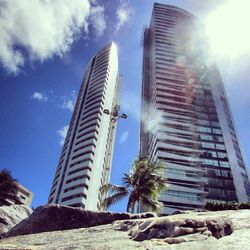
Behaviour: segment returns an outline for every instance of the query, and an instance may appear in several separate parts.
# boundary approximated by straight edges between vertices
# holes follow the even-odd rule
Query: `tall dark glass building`
[[[154,162],[159,160],[167,166],[166,174],[169,186],[168,191],[161,194],[160,199],[163,203],[162,214],[168,214],[177,209],[189,209],[202,208],[207,200],[220,202],[235,201],[241,202],[250,200],[250,188],[247,170],[242,156],[229,105],[218,69],[209,59],[208,51],[201,25],[195,17],[186,11],[176,7],[155,3],[153,11],[150,26],[144,30],[143,78],[142,83],[142,117],[140,137],[140,155],[149,157],[150,161]]]

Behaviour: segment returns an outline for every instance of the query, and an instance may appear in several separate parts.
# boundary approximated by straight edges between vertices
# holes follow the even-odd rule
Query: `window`
[[[213,136],[214,140],[220,142],[224,142],[223,139],[223,137],[219,136]]]
[[[86,162],[90,161],[89,162],[93,163],[93,160],[90,158],[86,158],[86,159],[75,162],[69,166],[72,167],[78,165],[82,163]]]
[[[212,131],[213,129],[213,133],[218,134],[222,134],[221,129],[217,129],[213,128]]]
[[[73,156],[71,159],[73,160],[79,157],[87,155],[92,155],[90,154],[95,155],[95,153],[91,150],[86,150],[88,151],[84,151],[78,154]]]
[[[26,197],[22,195],[19,196],[24,200],[26,200]]]
[[[214,121],[218,121],[218,119],[217,115],[210,115],[210,119]]]
[[[219,123],[217,122],[212,121],[212,123],[211,121],[212,126],[219,127]]]
[[[101,113],[99,109],[96,110],[91,113],[88,113],[84,115],[81,119],[81,121],[87,122],[84,120],[89,117],[93,116],[94,117],[90,119],[94,119],[92,120],[97,119],[96,116],[98,115],[102,116],[102,111]]]
[[[77,181],[78,180],[83,180],[81,179],[85,180],[83,179],[87,180],[86,179],[90,180],[90,177],[86,175],[81,175],[79,176],[78,176],[74,178],[72,178],[66,181],[66,184]],[[87,186],[86,187],[88,190],[88,185],[87,184],[83,184]]]
[[[209,197],[208,195],[209,199],[211,197],[215,198],[220,197],[220,190],[211,188],[209,188]]]
[[[223,167],[230,168],[230,167],[229,163],[224,161],[221,161],[219,162],[221,167]]]
[[[168,195],[182,198],[189,200],[193,200],[200,201],[201,199],[202,198],[197,195],[198,194],[186,192],[180,191],[170,190],[168,191],[167,192]]]
[[[65,189],[64,192],[64,193],[77,189],[81,188],[85,188],[88,189],[88,186],[85,184],[81,184],[71,187]]]
[[[88,147],[92,147],[96,148],[96,145],[92,142],[88,144],[86,144],[84,145],[75,149],[74,152],[76,152],[80,150],[84,149]]]
[[[85,194],[81,193],[79,194],[78,194],[66,197],[62,199],[62,202],[77,198],[85,198],[85,200],[87,196]]]
[[[189,177],[197,177],[198,175],[198,173],[194,171],[188,170],[184,171],[186,172],[186,176]]]
[[[207,158],[212,157],[217,158],[217,153],[214,151],[205,151],[203,154],[204,157],[209,157]]]
[[[231,180],[224,180],[225,185],[228,187],[234,187],[234,182]]]
[[[98,135],[98,133],[97,129],[91,129],[93,130],[88,130],[83,132],[77,136],[77,140],[78,139],[82,137],[84,137],[84,139],[86,135],[93,133],[97,133]]]
[[[211,169],[207,169],[207,171],[206,169],[207,175],[214,176],[220,176],[220,170]]]
[[[214,138],[210,135],[202,135],[204,134],[200,135],[200,138],[203,140],[207,140],[212,141],[213,139]]]
[[[216,144],[216,149],[223,150],[227,149],[225,147],[225,145],[221,144]]]
[[[212,178],[208,178],[207,181],[208,183],[207,184],[211,186],[222,186],[223,184],[221,180],[219,179]]]
[[[201,127],[200,125],[198,128],[198,131],[202,132],[211,133],[211,128],[205,127]]]
[[[203,113],[198,113],[198,117],[202,119],[203,118],[204,119],[208,119],[208,115]],[[196,101],[196,104],[199,105],[203,105],[203,102]]]
[[[83,139],[79,141],[77,141],[76,145],[75,143],[76,146],[89,140],[91,140],[95,141],[93,140],[97,141],[97,138],[94,136],[89,136],[87,137],[86,137]]]
[[[169,174],[172,174],[182,176],[186,176],[185,171],[185,170],[170,168],[169,168],[165,171]]]
[[[228,191],[228,197],[230,200],[234,200],[237,201],[237,199],[236,192],[234,191]]]
[[[202,142],[202,147],[204,148],[208,148],[215,149],[215,144],[211,143]]]
[[[222,175],[222,176],[227,177],[231,177],[231,173],[228,171],[223,170],[221,171]]]
[[[221,159],[226,158],[227,158],[227,154],[226,153],[218,152],[217,155],[218,153],[218,158],[223,158]]]
[[[209,127],[210,123],[210,122],[206,120],[198,120],[198,124],[203,125],[208,125]]]
[[[203,159],[203,161],[202,159],[203,165],[210,165],[215,166],[219,166],[218,161],[216,160],[207,159]]]
[[[198,106],[194,108],[196,109],[194,110],[202,112],[206,112],[206,109],[204,107]],[[204,125],[210,125],[209,121],[207,121],[205,122],[209,124],[201,124]]]

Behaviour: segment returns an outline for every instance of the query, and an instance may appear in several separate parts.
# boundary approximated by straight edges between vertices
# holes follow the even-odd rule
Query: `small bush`
[[[206,210],[210,211],[214,211],[231,210],[246,209],[250,209],[250,202],[239,203],[234,201],[225,203],[219,203],[211,201],[210,201],[206,203],[205,208]]]
[[[249,202],[246,202],[239,204],[239,209],[250,209],[250,203]]]

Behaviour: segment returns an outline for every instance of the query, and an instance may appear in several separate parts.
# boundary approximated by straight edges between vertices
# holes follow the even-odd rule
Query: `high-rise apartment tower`
[[[118,87],[119,82],[117,49],[115,44],[112,43],[103,49],[95,56],[91,60],[87,66],[72,117],[56,171],[49,198],[48,204],[60,204],[78,207],[82,207],[89,210],[98,210],[100,205],[100,199],[99,188],[109,181],[113,151],[115,130],[115,125],[110,116],[103,113],[104,109],[113,110],[117,103]]]
[[[153,163],[158,160],[167,165],[168,190],[160,195],[160,199],[163,203],[162,214],[168,214],[177,209],[189,209],[202,208],[207,200],[220,202],[233,201],[241,202],[250,200],[250,192],[248,175],[239,144],[227,98],[219,72],[209,57],[206,40],[203,34],[202,27],[194,16],[182,9],[172,6],[156,3],[154,6],[150,25],[144,32],[143,78],[142,83],[142,117],[140,137],[140,156],[148,156]]]

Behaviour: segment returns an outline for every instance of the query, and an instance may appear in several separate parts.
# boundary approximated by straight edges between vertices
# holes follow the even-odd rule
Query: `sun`
[[[250,53],[250,16],[249,12],[250,8],[250,0],[227,0],[221,5],[220,5],[206,17],[205,22],[204,22],[206,34],[208,37],[211,49],[212,54],[218,58],[218,57],[231,59],[235,59]]]

